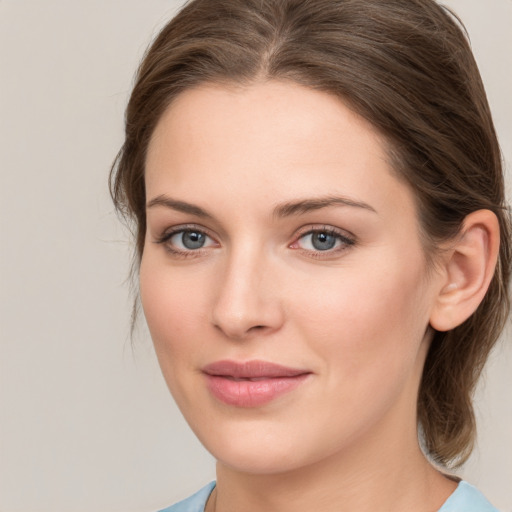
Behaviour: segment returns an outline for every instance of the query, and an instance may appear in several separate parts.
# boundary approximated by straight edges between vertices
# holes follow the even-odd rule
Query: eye
[[[187,230],[173,234],[169,239],[169,242],[176,247],[182,250],[194,250],[198,249],[203,248],[209,239],[209,237],[204,233],[199,231]]]
[[[343,234],[332,228],[321,228],[316,229],[311,229],[307,232],[299,237],[290,247],[307,251],[316,252],[336,252],[345,250],[350,246],[354,245],[355,240]]]
[[[155,242],[165,246],[168,251],[175,254],[183,254],[197,252],[208,247],[215,246],[217,245],[213,239],[204,232],[198,229],[188,228],[190,229],[179,228],[166,233]]]

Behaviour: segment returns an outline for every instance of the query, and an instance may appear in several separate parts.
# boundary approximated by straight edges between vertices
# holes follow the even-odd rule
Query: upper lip
[[[202,368],[203,373],[213,376],[220,376],[236,378],[263,378],[294,377],[310,373],[308,370],[289,367],[262,360],[253,360],[244,362],[240,362],[229,360],[223,360],[209,364]]]

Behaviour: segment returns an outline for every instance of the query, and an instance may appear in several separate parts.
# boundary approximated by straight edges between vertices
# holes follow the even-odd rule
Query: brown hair
[[[427,254],[433,255],[438,244],[457,235],[467,214],[480,209],[491,209],[499,219],[501,234],[499,261],[487,295],[475,313],[466,322],[449,332],[435,332],[425,366],[418,399],[418,419],[426,452],[438,463],[455,466],[465,461],[472,450],[475,434],[475,422],[471,398],[480,372],[507,319],[509,308],[508,287],[511,264],[511,220],[505,202],[501,155],[482,82],[469,45],[456,17],[432,0],[192,0],[161,32],[143,58],[126,112],[126,137],[111,173],[111,192],[116,206],[127,218],[135,221],[136,266],[142,256],[146,227],[144,172],[146,151],[153,131],[165,109],[180,92],[206,82],[248,84],[259,79],[288,80],[338,96],[357,113],[372,123],[388,140],[393,168],[414,190]]]

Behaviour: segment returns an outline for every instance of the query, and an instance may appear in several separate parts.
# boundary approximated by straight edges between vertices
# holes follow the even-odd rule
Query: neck
[[[326,512],[372,512],[379,510],[430,512],[439,509],[456,487],[456,483],[448,479],[429,464],[420,452],[417,458],[413,456],[403,460],[401,464],[390,467],[389,463],[380,467],[351,469],[332,461],[315,464],[297,471],[284,474],[258,475],[240,473],[219,463],[217,467],[217,489],[213,497],[211,510],[217,512],[234,512],[242,510],[246,512],[304,512],[314,510]]]

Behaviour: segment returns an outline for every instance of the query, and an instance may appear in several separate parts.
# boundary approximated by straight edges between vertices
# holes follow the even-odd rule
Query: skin
[[[393,173],[387,160],[384,142],[373,127],[332,96],[291,83],[268,81],[245,87],[205,85],[182,93],[166,111],[155,130],[148,150],[146,172],[148,230],[140,270],[140,284],[143,307],[166,383],[185,417],[202,443],[217,459],[217,488],[207,507],[221,511],[302,511],[437,510],[457,485],[431,466],[418,448],[415,399],[430,338],[429,320],[439,311],[439,296],[448,279],[445,271],[427,271],[413,194]],[[300,387],[259,408],[239,408],[222,403],[209,393],[201,367],[224,358],[239,361],[260,359],[312,372]],[[347,201],[284,216],[274,215],[280,204],[336,196]],[[164,243],[157,243],[172,231],[186,228],[207,234],[203,248],[187,249],[179,232]],[[311,230],[333,230],[341,235],[332,250],[320,251],[312,245]],[[196,210],[180,211],[168,199],[199,207],[207,216]]]

